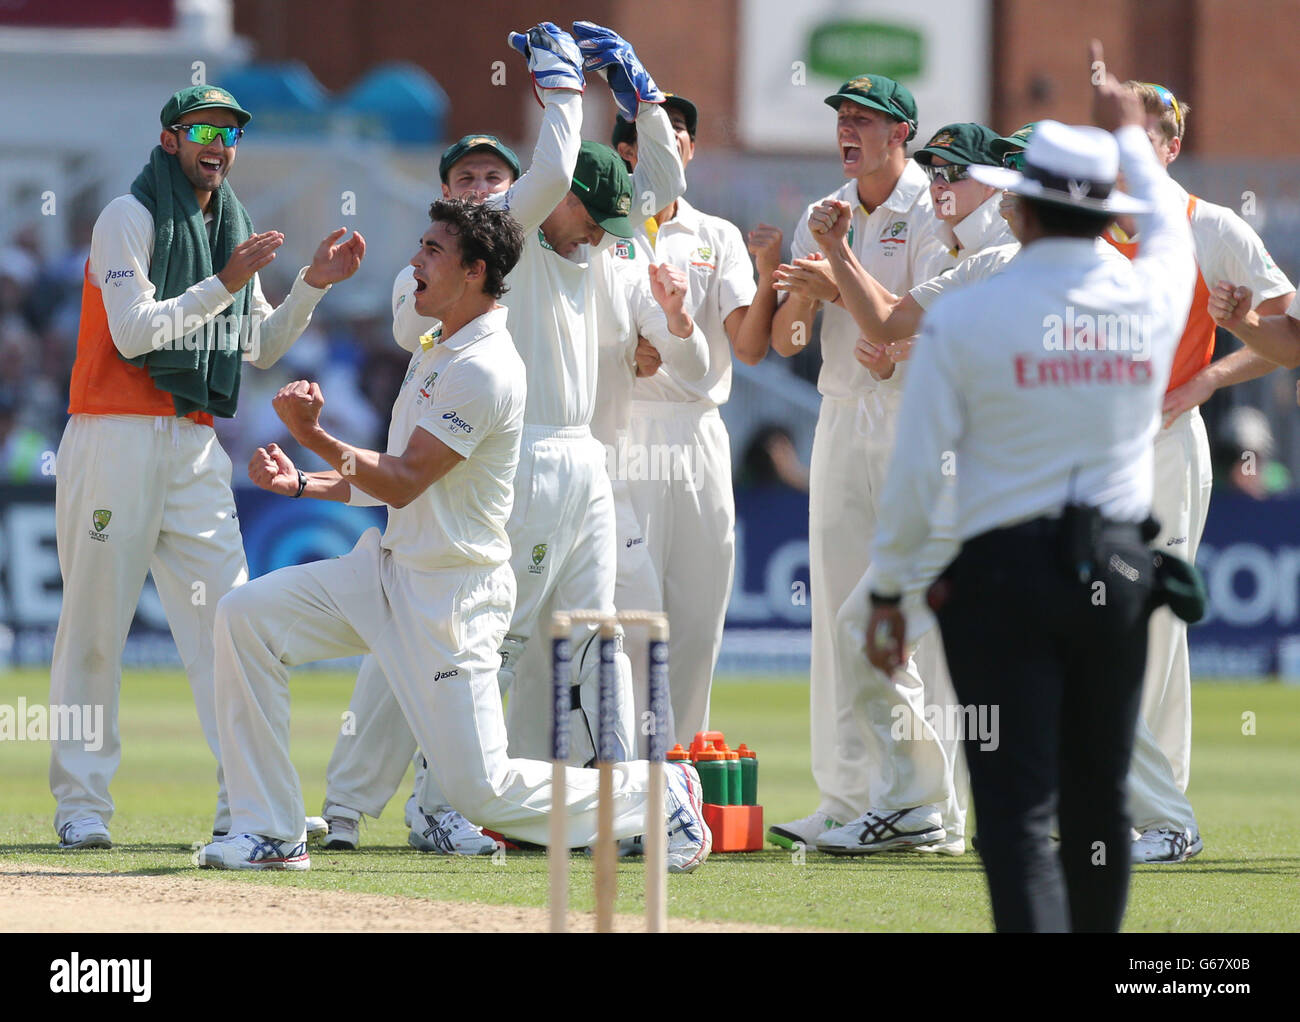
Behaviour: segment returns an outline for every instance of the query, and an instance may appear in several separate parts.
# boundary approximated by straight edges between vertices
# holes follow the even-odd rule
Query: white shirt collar
[[[945,224],[945,237],[951,236],[955,241],[960,243],[962,251],[967,254],[977,252],[990,244],[994,237],[1003,233],[1001,227],[1005,223],[999,211],[1001,192],[996,193],[969,214],[952,229]]]
[[[899,213],[905,213],[911,210],[920,196],[928,190],[929,180],[925,173],[914,160],[908,159],[893,190],[880,207]],[[850,179],[841,190],[840,198],[849,203],[854,210],[861,210],[864,215],[868,215],[858,193],[858,183],[856,179]]]
[[[420,337],[421,347],[426,351],[440,343],[446,350],[460,351],[486,336],[505,330],[508,311],[504,306],[499,306],[470,321],[455,333],[440,342],[438,336],[442,327]]]
[[[701,222],[701,214],[690,205],[682,196],[676,200],[677,204],[673,217],[659,226],[660,231],[667,229],[671,226],[679,226],[683,229],[693,234],[698,234]]]

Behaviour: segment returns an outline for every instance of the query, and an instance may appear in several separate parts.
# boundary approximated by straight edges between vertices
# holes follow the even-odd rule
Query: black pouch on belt
[[[1063,566],[1069,576],[1084,584],[1090,580],[1096,567],[1096,557],[1104,519],[1098,508],[1072,502],[1064,507],[1060,520],[1059,550]]]

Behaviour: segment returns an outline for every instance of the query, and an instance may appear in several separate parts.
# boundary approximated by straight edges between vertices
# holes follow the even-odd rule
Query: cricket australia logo
[[[97,509],[92,512],[92,523],[95,530],[88,533],[91,539],[102,542],[106,542],[109,537],[104,531],[110,522],[112,515],[112,511],[105,509]]]
[[[544,543],[533,546],[531,554],[532,563],[528,568],[529,573],[539,574],[544,570],[545,566],[543,562],[548,549],[548,545]]]
[[[906,245],[908,225],[905,221],[900,220],[894,222],[885,230],[880,239],[883,255],[892,256],[897,249],[896,246]]]

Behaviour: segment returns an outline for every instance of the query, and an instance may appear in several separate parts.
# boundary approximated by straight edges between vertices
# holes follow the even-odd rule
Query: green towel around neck
[[[157,146],[131,187],[131,193],[153,216],[155,235],[149,275],[159,302],[176,297],[225,266],[235,248],[253,233],[250,218],[226,181],[210,196],[209,211],[212,217],[210,228],[176,156]],[[127,361],[147,368],[156,386],[172,395],[177,417],[203,410],[215,416],[233,417],[236,409],[242,361],[239,336],[251,332],[252,281],[235,294],[233,304],[201,327],[166,346]]]

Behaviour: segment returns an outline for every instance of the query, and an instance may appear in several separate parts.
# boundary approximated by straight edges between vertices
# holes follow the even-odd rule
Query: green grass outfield
[[[1287,931],[1300,926],[1300,687],[1265,684],[1195,684],[1192,796],[1207,849],[1187,865],[1135,868],[1126,928],[1136,931]],[[42,742],[0,741],[0,861],[67,865],[146,875],[189,871],[191,843],[204,837],[211,823],[213,776],[184,677],[174,672],[130,671],[123,681],[121,724],[124,758],[113,789],[117,805],[111,852],[60,853],[53,847],[52,802],[47,783],[48,749]],[[842,861],[809,852],[804,863],[771,846],[760,854],[714,856],[697,873],[669,880],[669,910],[673,917],[860,930],[978,931],[992,929],[979,859],[890,854]],[[544,855],[511,853],[503,863],[417,854],[407,849],[401,811],[409,783],[380,820],[367,822],[360,854],[313,851],[311,872],[252,874],[192,872],[241,882],[540,907],[547,899]],[[808,688],[792,678],[720,679],[713,690],[713,718],[734,745],[746,741],[760,756],[760,794],[767,824],[805,815],[816,806],[816,793],[808,770]],[[310,812],[320,811],[326,761],[353,683],[351,674],[303,672],[293,679],[293,752]],[[47,700],[48,676],[38,670],[0,674],[0,705]],[[620,866],[619,912],[641,911],[642,867],[634,860]],[[573,857],[571,907],[592,909],[589,861]]]

